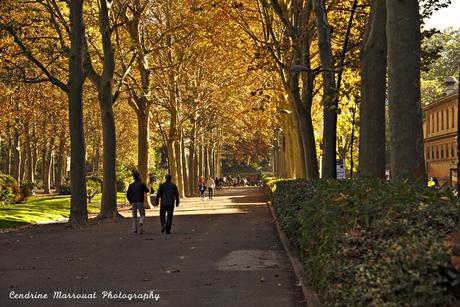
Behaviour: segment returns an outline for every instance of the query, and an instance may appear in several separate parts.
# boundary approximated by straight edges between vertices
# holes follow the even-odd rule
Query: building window
[[[436,159],[439,159],[439,148],[437,144],[436,149]]]

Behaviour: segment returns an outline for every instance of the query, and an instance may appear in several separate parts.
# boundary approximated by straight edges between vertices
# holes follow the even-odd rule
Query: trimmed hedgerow
[[[435,191],[422,186],[399,182],[383,182],[367,179],[339,181],[333,180],[320,180],[312,182],[301,180],[276,180],[265,178],[270,189],[274,207],[283,229],[298,252],[312,285],[318,292],[324,305],[331,306],[460,306],[460,208],[453,193]]]

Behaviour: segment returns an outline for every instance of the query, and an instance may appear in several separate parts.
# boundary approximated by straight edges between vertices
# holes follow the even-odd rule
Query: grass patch
[[[29,224],[34,224],[60,220],[64,218],[68,218],[70,214],[70,195],[43,195],[39,196],[32,196],[24,203],[10,205],[0,206],[0,228],[6,228]],[[92,203],[88,204],[88,213],[93,214],[97,214],[100,210],[101,194],[97,194],[94,198]],[[124,193],[117,193],[117,202],[121,203],[125,201]]]

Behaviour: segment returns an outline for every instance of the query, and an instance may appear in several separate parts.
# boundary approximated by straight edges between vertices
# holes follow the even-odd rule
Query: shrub
[[[101,178],[96,176],[91,176],[93,177],[87,177],[86,181],[87,189],[87,195],[88,203],[92,203],[91,202],[95,195],[101,193],[102,189],[102,180]]]
[[[21,194],[24,199],[33,195],[36,185],[34,182],[29,181],[25,181],[21,183],[20,190]]]
[[[451,191],[442,192],[431,190],[425,187],[398,182],[385,183],[375,180],[362,179],[341,181],[331,180],[319,180],[310,183],[302,180],[278,181],[272,196],[275,209],[284,230],[298,251],[310,280],[319,293],[324,305],[329,306],[452,306],[460,303],[460,242],[449,240],[456,233],[460,239],[460,208]]]
[[[62,184],[60,188],[59,195],[71,195],[71,187],[70,183],[64,183],[66,184]]]
[[[129,184],[130,180],[132,176],[130,171],[123,169],[117,169],[116,175],[117,179],[116,182],[117,188],[117,192],[126,192],[127,187]]]
[[[16,180],[12,177],[8,175],[0,173],[0,205],[7,205],[14,204],[21,201],[22,197],[21,196],[20,190]]]

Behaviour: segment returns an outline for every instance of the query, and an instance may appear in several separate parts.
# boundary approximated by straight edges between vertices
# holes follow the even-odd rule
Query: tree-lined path
[[[158,209],[148,210],[145,225],[146,233],[142,235],[130,234],[131,222],[129,218],[102,223],[92,220],[90,226],[77,230],[67,228],[65,224],[55,224],[35,226],[25,229],[1,234],[0,273],[0,306],[74,306],[93,305],[162,306],[302,306],[302,296],[289,262],[280,242],[262,191],[255,188],[229,188],[219,192],[212,201],[195,198],[186,198],[176,210],[172,235],[161,234],[159,228]],[[47,293],[51,298],[56,290],[74,293],[92,293],[96,291],[98,300],[9,300],[9,292],[24,293],[31,292]],[[104,289],[116,293],[143,293],[152,290],[160,295],[160,300],[101,300]],[[130,212],[126,208],[119,211],[128,217]]]

